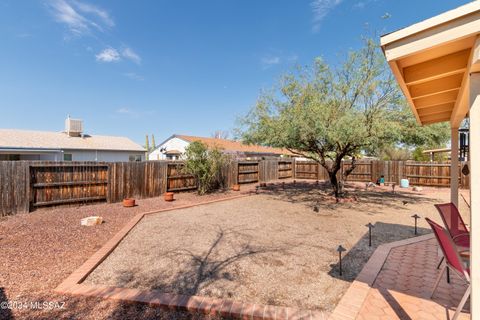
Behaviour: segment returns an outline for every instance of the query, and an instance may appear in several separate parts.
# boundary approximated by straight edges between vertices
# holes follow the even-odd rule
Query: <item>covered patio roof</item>
[[[455,9],[381,37],[381,46],[388,62],[403,92],[407,99],[418,122],[423,125],[449,121],[452,127],[457,128],[469,112],[469,102],[468,89],[470,85],[469,73],[480,71],[480,53],[478,47],[480,28],[480,1],[474,1]]]
[[[474,1],[455,9],[381,37],[381,46],[398,83],[407,99],[418,122],[423,125],[449,121],[451,129],[451,154],[458,155],[458,146],[459,126],[465,117],[469,117],[469,128],[471,139],[469,143],[470,191],[470,243],[471,315],[472,319],[480,318],[480,165],[480,140],[476,139],[480,134],[480,1]],[[451,159],[450,180],[451,202],[458,206],[458,157],[454,155]]]

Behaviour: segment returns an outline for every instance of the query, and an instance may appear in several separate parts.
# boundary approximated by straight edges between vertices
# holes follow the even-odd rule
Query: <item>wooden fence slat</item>
[[[28,211],[33,207],[40,205],[95,201],[119,202],[127,197],[146,198],[159,196],[168,191],[191,190],[197,188],[194,177],[181,172],[182,161],[119,162],[115,163],[75,162],[70,163],[41,161],[0,161],[0,217]],[[286,178],[328,180],[327,171],[317,162],[282,158],[280,159],[265,159],[252,161],[229,159],[225,164],[221,172],[224,188],[239,183],[266,182]],[[443,186],[448,187],[450,183],[450,163],[426,163],[407,161],[360,160],[347,181],[375,181],[383,174],[385,181],[399,183],[401,179],[408,178],[411,185]],[[469,186],[470,177],[460,174],[460,186],[464,188]],[[343,161],[340,172],[347,170],[352,164],[348,161]],[[466,162],[461,162],[458,169],[460,173]]]

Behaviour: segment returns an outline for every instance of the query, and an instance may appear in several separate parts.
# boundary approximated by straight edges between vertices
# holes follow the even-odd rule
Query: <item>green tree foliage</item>
[[[416,147],[414,151],[412,153],[413,160],[418,161],[428,161],[430,160],[430,156],[428,154],[424,154],[423,151],[425,150],[421,147]]]
[[[390,113],[398,108],[401,100],[401,95],[378,47],[372,40],[366,40],[364,47],[357,51],[351,52],[342,64],[336,68],[332,68],[318,58],[312,67],[299,68],[293,73],[284,76],[277,90],[261,95],[255,106],[246,117],[240,120],[242,138],[248,142],[285,148],[296,154],[313,160],[321,164],[327,171],[335,196],[339,196],[341,190],[337,174],[341,167],[341,160],[347,157],[352,160],[352,168],[344,172],[343,180],[353,171],[357,158],[364,152],[376,151],[391,143],[397,135],[396,126],[392,121]]]
[[[222,176],[222,169],[226,161],[225,157],[218,148],[209,149],[205,144],[199,141],[194,141],[186,148],[185,157],[185,164],[183,169],[186,174],[190,174],[194,176],[198,185],[198,194],[204,194],[210,192],[222,186],[224,180]]]
[[[406,148],[400,148],[393,146],[386,146],[380,153],[379,158],[383,160],[396,160],[403,161],[412,159],[412,153]]]
[[[396,133],[396,137],[395,142],[411,148],[420,147],[425,149],[444,148],[450,139],[450,128],[448,123],[446,122],[423,126],[419,125],[410,108],[404,100],[400,108],[394,110],[390,114],[391,121],[396,124],[394,130]]]

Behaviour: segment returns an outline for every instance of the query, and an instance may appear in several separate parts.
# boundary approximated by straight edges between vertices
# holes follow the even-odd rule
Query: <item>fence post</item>
[[[292,178],[295,179],[296,175],[296,158],[292,158],[292,165],[291,163],[292,169]]]

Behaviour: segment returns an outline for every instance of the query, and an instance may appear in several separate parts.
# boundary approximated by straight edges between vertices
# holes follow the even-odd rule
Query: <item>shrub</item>
[[[190,174],[194,176],[197,182],[199,195],[211,192],[223,186],[224,181],[222,173],[222,169],[226,161],[225,157],[218,148],[213,148],[209,149],[205,144],[199,141],[197,141],[190,144],[186,149],[184,171],[186,174]]]

